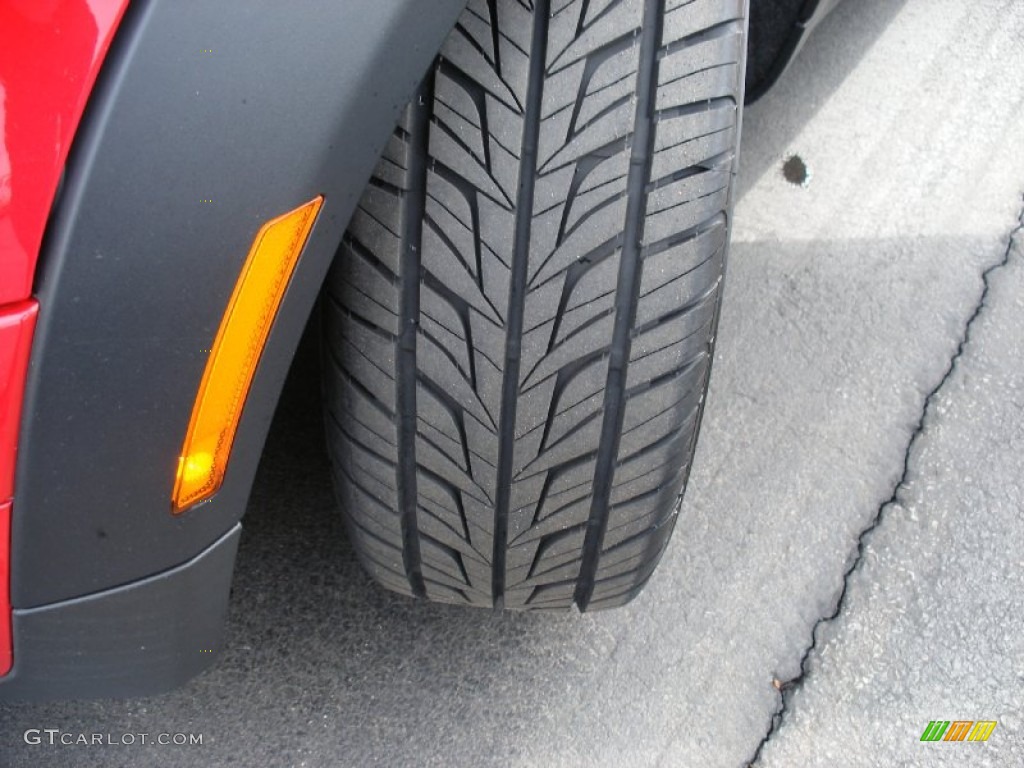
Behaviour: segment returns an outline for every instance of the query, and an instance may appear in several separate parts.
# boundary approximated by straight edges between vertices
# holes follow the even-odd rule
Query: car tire
[[[325,284],[322,308],[326,424],[336,486],[353,545],[365,569],[386,588],[434,601],[513,609],[599,609],[627,603],[648,581],[669,540],[691,465],[710,373],[729,232],[745,64],[746,0],[471,0],[390,140],[356,211]]]

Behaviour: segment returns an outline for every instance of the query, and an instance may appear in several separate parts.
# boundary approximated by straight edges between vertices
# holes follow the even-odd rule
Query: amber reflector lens
[[[235,434],[253,376],[288,283],[323,201],[320,196],[302,206],[264,224],[256,235],[219,327],[198,391],[178,465],[171,510],[176,514],[212,496],[222,484]]]

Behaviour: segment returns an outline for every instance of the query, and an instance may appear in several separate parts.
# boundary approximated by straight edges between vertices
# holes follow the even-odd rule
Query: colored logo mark
[[[920,741],[934,742],[939,741],[987,741],[997,725],[997,721],[968,721],[930,721],[921,736]]]

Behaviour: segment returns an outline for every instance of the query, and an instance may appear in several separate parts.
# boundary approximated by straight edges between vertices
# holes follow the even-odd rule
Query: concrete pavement
[[[177,693],[131,702],[84,702],[0,708],[0,765],[743,766],[757,754],[762,765],[1021,764],[1024,612],[1022,592],[1024,397],[1024,253],[1007,245],[1024,201],[1024,6],[1015,0],[847,0],[821,28],[776,90],[747,112],[734,241],[711,394],[695,467],[674,542],[646,592],[626,609],[595,615],[501,615],[414,603],[379,590],[360,571],[338,521],[319,431],[315,370],[300,360],[272,433],[247,517],[232,603],[227,652],[217,667]],[[26,727],[86,732],[202,732],[202,747],[32,747],[22,742]],[[929,719],[998,719],[987,744],[921,744],[918,739]],[[786,181],[781,165],[796,153],[811,171],[804,187]]]

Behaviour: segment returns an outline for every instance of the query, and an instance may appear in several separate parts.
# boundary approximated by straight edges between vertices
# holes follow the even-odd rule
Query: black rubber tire
[[[388,145],[333,264],[323,303],[326,419],[336,483],[354,547],[368,572],[388,589],[437,601],[521,609],[604,608],[628,602],[648,580],[668,541],[693,455],[711,362],[727,243],[742,99],[746,0],[471,0]]]

